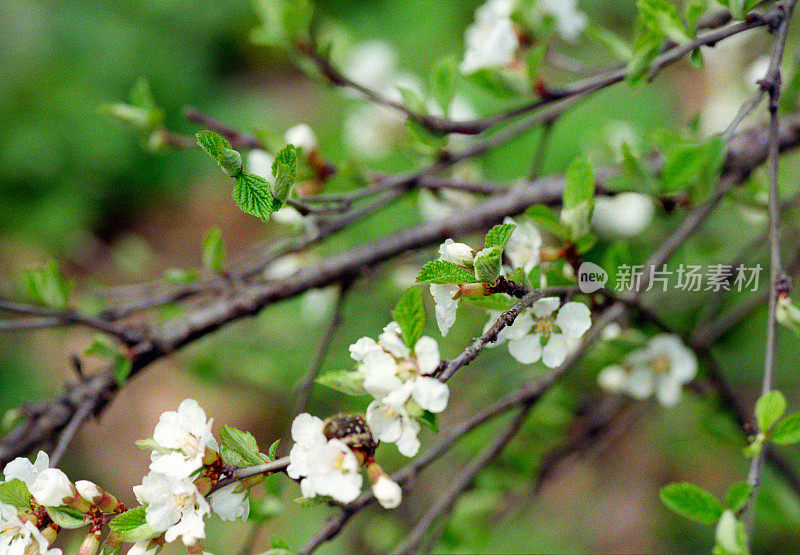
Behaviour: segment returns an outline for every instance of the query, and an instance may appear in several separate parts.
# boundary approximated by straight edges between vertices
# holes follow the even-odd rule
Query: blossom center
[[[419,376],[421,372],[417,361],[413,359],[404,359],[398,363],[397,368],[397,373],[400,378],[405,381],[411,378]]]
[[[554,320],[550,317],[543,317],[538,319],[535,325],[534,329],[534,333],[540,335],[541,338],[545,339],[549,338],[551,334],[555,331],[555,327]]]
[[[651,363],[651,367],[654,373],[659,374],[665,374],[669,373],[670,367],[670,362],[669,358],[665,355],[657,355],[652,359]]]

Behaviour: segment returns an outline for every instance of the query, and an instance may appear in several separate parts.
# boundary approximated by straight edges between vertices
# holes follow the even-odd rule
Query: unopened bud
[[[385,472],[379,464],[373,462],[368,469],[368,475],[372,488],[373,493],[380,504],[385,508],[389,509],[397,507],[400,503],[402,499],[402,491],[399,485],[390,478]]]
[[[30,492],[38,504],[45,506],[56,507],[67,503],[74,498],[77,493],[69,479],[61,470],[54,468],[48,468],[41,472],[30,487]]]
[[[486,296],[488,293],[488,285],[481,283],[458,284],[458,292],[455,297],[456,298],[466,297],[469,298],[477,298]]]
[[[776,321],[781,324],[791,329],[800,336],[800,308],[792,302],[792,298],[787,295],[779,295],[776,310]]]
[[[80,480],[75,483],[75,487],[79,495],[84,499],[88,501],[102,512],[107,513],[115,512],[119,505],[119,501],[112,495],[106,492],[90,481],[84,480]]]
[[[450,241],[452,242],[445,242],[440,248],[440,254],[444,260],[460,265],[471,267],[475,257],[476,252],[469,246],[463,243],[458,243]]]
[[[99,544],[100,532],[95,533],[89,533],[84,540],[81,545],[78,551],[78,555],[93,555],[97,554],[99,548]]]
[[[297,148],[303,150],[303,154],[306,156],[317,148],[317,139],[312,129],[306,124],[298,124],[287,130],[284,136],[287,143],[291,144]]]
[[[99,109],[102,113],[116,120],[121,123],[138,130],[146,130],[150,127],[151,117],[147,110],[127,104],[121,103],[116,103],[103,106]]]
[[[243,164],[241,155],[235,150],[228,149],[221,153],[218,159],[218,162],[220,166],[226,174],[232,177],[236,177],[242,173],[243,169]]]

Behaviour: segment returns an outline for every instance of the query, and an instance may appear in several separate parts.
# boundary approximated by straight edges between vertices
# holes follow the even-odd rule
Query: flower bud
[[[459,265],[468,266],[472,266],[476,252],[472,248],[465,244],[452,242],[447,242],[442,245],[440,253],[443,257],[443,259]]]
[[[399,485],[388,477],[380,465],[373,463],[368,467],[368,475],[372,488],[373,493],[378,501],[384,508],[389,509],[397,507],[400,503],[402,499],[402,491]]]
[[[303,154],[306,156],[317,148],[317,139],[312,129],[306,124],[298,124],[287,130],[284,136],[287,143],[291,144],[297,148],[303,150]]]
[[[479,298],[487,295],[488,291],[487,285],[482,283],[467,283],[467,284],[458,284],[458,292],[455,297],[456,298],[466,297],[469,298]]]
[[[55,507],[67,503],[75,494],[72,484],[69,479],[61,470],[54,468],[48,468],[40,473],[31,487],[30,492],[38,504],[45,506],[51,506]]]
[[[89,533],[84,540],[81,545],[78,551],[78,555],[95,555],[98,551],[99,547],[99,543],[100,533],[98,532],[96,533]]]
[[[107,513],[114,512],[119,506],[119,501],[112,495],[106,492],[90,481],[84,480],[80,480],[75,483],[75,487],[79,495],[103,512]]]
[[[792,299],[787,295],[779,295],[776,311],[776,321],[781,324],[791,329],[800,335],[800,308],[796,305],[792,303]]]

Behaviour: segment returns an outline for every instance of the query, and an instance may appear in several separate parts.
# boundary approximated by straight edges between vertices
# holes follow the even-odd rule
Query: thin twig
[[[87,399],[79,407],[68,424],[61,433],[57,444],[49,458],[51,467],[56,467],[60,461],[84,420],[91,414],[95,407],[95,403],[93,399]]]
[[[235,129],[208,115],[203,113],[193,107],[187,106],[183,110],[183,115],[187,120],[195,122],[220,134],[226,138],[234,148],[263,148],[262,144],[256,137],[242,133]]]

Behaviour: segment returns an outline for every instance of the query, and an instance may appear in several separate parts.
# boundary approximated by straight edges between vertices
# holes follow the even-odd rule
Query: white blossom
[[[169,453],[163,453],[155,449],[151,455],[150,470],[176,478],[189,477],[203,466],[202,460],[208,447],[218,451],[218,447],[211,433],[213,419],[207,419],[204,411],[194,399],[186,399],[180,403],[177,411],[167,411],[162,414],[154,431],[153,440]]]
[[[541,236],[533,223],[526,220],[517,220],[507,217],[503,220],[505,224],[512,224],[516,226],[505,247],[504,253],[508,258],[512,266],[512,270],[518,268],[522,268],[527,275],[540,263],[542,241]]]
[[[274,185],[274,177],[272,173],[272,166],[275,159],[273,155],[268,152],[261,149],[254,149],[249,152],[245,169],[245,173],[252,174],[263,178],[268,181],[270,185]]]
[[[558,34],[564,39],[571,42],[578,38],[586,27],[587,23],[587,18],[585,14],[577,9],[577,0],[538,0],[534,7],[535,14],[542,15],[548,15],[554,18]]]
[[[510,16],[513,9],[513,0],[490,0],[477,9],[475,13],[475,21],[465,30],[465,37],[466,49],[463,60],[459,67],[460,71],[465,74],[469,74],[483,68],[502,67],[509,65],[514,59],[519,46],[519,39]]]
[[[770,64],[770,56],[762,56],[755,60],[745,69],[744,78],[747,85],[754,93],[760,89],[758,82],[766,77]]]
[[[343,127],[345,144],[354,154],[370,159],[378,159],[387,156],[395,144],[405,132],[405,118],[396,111],[385,107],[372,104],[363,104],[350,113],[345,118]]]
[[[423,189],[418,192],[417,203],[419,211],[423,219],[427,221],[434,221],[450,217],[459,211],[475,204],[475,197],[471,194],[463,191],[447,189],[443,189],[436,194],[428,189]]]
[[[233,521],[239,519],[246,520],[249,514],[250,509],[249,494],[248,489],[238,483],[232,483],[217,490],[208,497],[211,509],[224,521]]]
[[[145,506],[147,524],[155,531],[165,533],[165,540],[171,543],[180,536],[185,546],[192,546],[199,540],[205,537],[205,526],[203,520],[210,512],[210,505],[188,477],[176,478],[160,473],[152,472],[144,477],[141,485],[134,486],[133,490],[139,503]]]
[[[679,399],[682,386],[694,378],[698,367],[697,360],[693,352],[685,346],[679,337],[669,334],[662,334],[652,338],[644,348],[633,352],[626,356],[622,363],[604,368],[598,376],[599,386],[609,391],[625,393],[637,399],[644,399],[654,394],[659,402],[665,406],[673,406]]]
[[[384,508],[389,509],[397,507],[400,503],[402,499],[402,491],[399,485],[388,477],[381,475],[372,486],[373,493],[378,501]]]
[[[39,505],[56,507],[64,504],[64,499],[72,497],[76,494],[71,482],[64,472],[55,468],[49,468],[44,470],[38,475],[33,483],[29,488],[31,494]]]
[[[586,305],[576,302],[569,302],[560,307],[559,297],[547,297],[538,300],[527,310],[519,315],[513,324],[503,329],[499,334],[497,344],[507,341],[509,353],[522,364],[531,364],[541,359],[546,366],[554,368],[560,365],[591,325],[590,311]],[[490,319],[486,329],[495,322],[500,313],[490,313]],[[554,318],[552,314],[558,310]]]
[[[23,522],[19,517],[16,507],[0,502],[0,553],[7,555],[61,555],[62,551],[56,548],[48,549],[49,543],[36,526],[30,521]]]
[[[397,61],[394,50],[388,43],[378,40],[362,42],[353,51],[343,71],[346,76],[357,83],[373,90],[384,90],[395,76]]]
[[[16,458],[7,464],[3,471],[6,482],[14,479],[18,479],[25,483],[29,490],[41,472],[45,470],[49,467],[49,456],[43,451],[39,451],[35,460],[32,464],[27,458],[21,457]]]
[[[288,144],[291,144],[297,148],[302,149],[304,155],[307,155],[311,152],[317,149],[317,139],[312,129],[306,124],[298,124],[288,129],[285,133],[284,138]]]
[[[301,479],[300,485],[303,496],[309,498],[319,495],[327,495],[342,503],[352,502],[360,493],[363,477],[359,470],[359,462],[352,450],[340,440],[326,438],[323,433],[323,420],[303,412],[294,419],[291,430],[292,438],[295,442],[289,454],[290,462],[286,472],[292,479]]]
[[[594,210],[592,216],[592,224],[599,234],[610,239],[630,237],[637,235],[647,228],[652,220],[654,213],[654,203],[648,196],[632,192],[623,192],[612,197],[604,196],[596,196]]]

